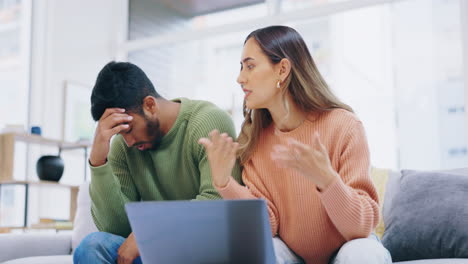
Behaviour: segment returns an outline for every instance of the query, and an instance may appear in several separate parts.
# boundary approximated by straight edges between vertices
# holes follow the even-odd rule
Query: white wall
[[[330,85],[341,100],[350,105],[362,121],[365,128],[369,146],[372,166],[384,168],[398,168],[395,103],[395,96],[392,72],[391,42],[390,11],[388,6],[378,6],[360,9],[330,17],[331,51],[332,49]]]
[[[99,70],[108,62],[117,58],[121,59],[117,53],[119,45],[126,40],[128,15],[128,0],[102,0],[98,1],[86,0],[79,1],[65,0],[43,0],[34,2],[33,11],[33,22],[31,84],[30,123],[42,127],[43,135],[50,138],[62,139],[62,113],[65,81],[73,81],[88,85],[92,88]],[[61,191],[48,188],[32,188],[31,193],[29,222],[34,224],[39,216],[45,217],[66,218],[68,214],[68,197]],[[60,183],[80,184],[83,180],[84,166],[83,151],[71,151],[62,154],[65,164],[65,171]],[[29,153],[29,171],[26,178],[33,180],[37,179],[35,171],[35,162],[40,155],[47,154],[57,154],[57,149],[32,146]],[[52,192],[58,194],[55,197]]]
[[[33,25],[32,72],[31,84],[32,88],[31,123],[40,124],[43,128],[43,132],[45,136],[57,138],[61,137],[61,128],[63,88],[63,82],[68,79],[90,85],[93,85],[98,72],[104,64],[116,57],[117,44],[123,42],[122,35],[125,35],[127,16],[120,14],[125,14],[127,4],[125,0],[102,0],[98,1],[86,0],[81,1],[63,0],[45,0],[34,2]]]
[[[464,94],[465,102],[465,131],[467,132],[465,136],[468,142],[468,2],[466,1],[461,1],[461,25],[463,37],[463,42],[464,60],[464,67],[465,89],[465,96]]]

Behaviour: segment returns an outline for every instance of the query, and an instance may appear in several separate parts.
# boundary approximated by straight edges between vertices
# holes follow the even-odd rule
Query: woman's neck
[[[277,103],[273,106],[269,107],[268,109],[272,117],[273,122],[276,128],[283,132],[291,131],[302,125],[302,124],[306,118],[306,114],[300,110],[290,97],[291,96],[287,96],[286,100],[289,107],[288,111],[284,104],[282,99],[279,100],[279,103]]]

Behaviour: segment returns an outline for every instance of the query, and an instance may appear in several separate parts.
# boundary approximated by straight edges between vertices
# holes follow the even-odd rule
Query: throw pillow
[[[374,184],[376,188],[378,194],[380,209],[380,219],[378,224],[375,230],[375,234],[381,239],[384,233],[385,229],[384,220],[382,215],[382,211],[384,203],[385,197],[386,187],[389,175],[389,171],[388,169],[384,169],[376,168],[373,167],[371,170],[371,177]]]
[[[81,241],[85,237],[89,234],[98,231],[95,225],[91,215],[91,201],[89,191],[89,182],[84,182],[86,183],[81,184],[79,188],[77,200],[77,207],[74,222],[74,227],[72,237],[72,250],[74,251]]]
[[[383,244],[390,251],[394,261],[403,261],[423,259],[448,258],[468,258],[468,168],[449,171],[430,172],[403,170],[400,182],[400,190],[394,197],[386,224],[386,230],[383,237]]]

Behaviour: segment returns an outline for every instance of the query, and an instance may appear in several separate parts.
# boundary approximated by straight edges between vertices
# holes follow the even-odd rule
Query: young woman
[[[202,138],[199,142],[206,148],[212,172],[213,183],[224,199],[251,199],[262,198],[267,202],[273,236],[277,236],[307,263],[324,264],[335,258],[332,263],[392,263],[389,254],[378,241],[368,238],[380,219],[377,194],[369,174],[370,164],[368,147],[363,126],[349,106],[343,103],[333,94],[320,74],[302,38],[294,29],[284,26],[272,26],[254,31],[246,39],[242,53],[240,74],[237,80],[245,93],[244,104],[245,120],[237,143],[227,135],[212,130],[208,138]],[[237,156],[240,160],[243,170],[243,180],[246,186],[242,186],[232,178],[231,173]],[[336,252],[347,242],[352,240],[356,243],[344,246],[335,257]],[[278,256],[278,247],[274,247]]]

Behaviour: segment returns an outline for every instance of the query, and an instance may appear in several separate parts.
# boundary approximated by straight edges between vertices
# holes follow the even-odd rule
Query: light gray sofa
[[[89,193],[89,183],[83,183],[79,188],[77,200],[77,209],[74,222],[74,227],[73,232],[53,234],[55,233],[37,234],[30,233],[22,234],[4,234],[0,235],[0,263],[9,264],[73,264],[72,252],[79,244],[82,239],[88,234],[97,231],[90,212],[91,203]]]
[[[75,221],[75,226],[72,234],[8,234],[0,235],[0,263],[9,264],[71,264],[73,261],[71,254],[73,250],[86,235],[97,230],[91,218],[90,211],[90,201],[88,188],[88,184],[84,183],[80,188],[77,201],[77,211]],[[391,172],[386,184],[385,199],[383,210],[384,221],[390,213],[395,194],[399,192],[399,188],[401,173]],[[430,260],[422,260],[397,262],[403,264],[468,264],[468,259],[434,259]]]

